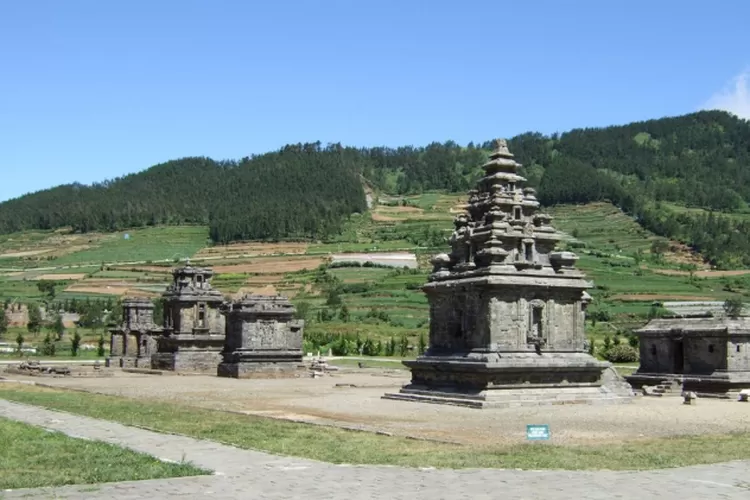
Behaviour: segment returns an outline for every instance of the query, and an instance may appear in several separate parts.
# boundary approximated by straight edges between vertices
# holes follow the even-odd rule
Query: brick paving
[[[101,420],[0,400],[0,416],[62,432],[74,437],[99,440],[153,455],[163,460],[186,461],[216,472],[212,476],[85,485],[0,492],[0,498],[138,499],[189,498],[264,499],[419,499],[547,499],[551,500],[636,498],[640,500],[653,499],[749,499],[750,495],[750,461],[738,461],[720,464],[641,472],[585,471],[531,471],[480,469],[456,470],[404,468],[400,467],[335,465],[303,459],[281,457],[187,437],[158,433]]]

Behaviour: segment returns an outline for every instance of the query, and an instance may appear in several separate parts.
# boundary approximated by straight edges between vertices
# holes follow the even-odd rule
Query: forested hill
[[[318,238],[338,232],[345,217],[366,210],[365,196],[358,173],[361,169],[357,151],[335,145],[323,148],[318,144],[286,146],[277,152],[231,161],[218,162],[207,158],[185,158],[154,166],[142,172],[91,186],[77,184],[65,185],[31,194],[0,204],[0,233],[6,233],[29,229],[50,229],[70,226],[75,231],[109,231],[146,225],[195,223],[209,225],[211,237],[216,243],[244,239]]]
[[[279,151],[231,162],[218,162],[205,158],[188,158],[165,163],[136,174],[92,186],[68,185],[46,190],[0,204],[0,233],[35,228],[73,227],[77,231],[110,230],[150,224],[209,223],[213,241],[223,242],[241,239],[320,238],[336,233],[346,215],[366,210],[360,175],[385,192],[404,194],[440,189],[463,192],[481,175],[480,165],[487,159],[492,141],[462,146],[450,141],[423,146],[354,148],[336,144],[322,147],[319,143],[287,146]],[[578,129],[552,136],[529,132],[510,139],[510,149],[524,165],[524,173],[544,204],[573,203],[610,200],[656,233],[691,244],[715,264],[729,267],[750,264],[750,215],[746,201],[750,200],[750,122],[721,111],[706,111],[686,115],[602,128]]]

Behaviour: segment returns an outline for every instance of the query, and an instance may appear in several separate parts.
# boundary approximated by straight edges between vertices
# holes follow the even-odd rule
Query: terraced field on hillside
[[[132,295],[156,297],[171,279],[170,269],[189,258],[193,264],[212,266],[217,273],[213,285],[230,297],[246,293],[281,293],[291,296],[309,320],[308,332],[351,332],[384,340],[405,334],[414,342],[426,329],[428,312],[426,300],[420,288],[427,276],[429,255],[446,249],[454,215],[461,210],[465,197],[440,193],[429,193],[417,196],[387,198],[387,204],[377,204],[368,214],[352,216],[341,235],[324,242],[254,242],[217,246],[207,244],[207,228],[198,226],[140,228],[111,234],[70,235],[63,232],[33,232],[0,236],[0,298],[22,302],[45,300],[36,285],[41,280],[56,281],[56,300],[113,297]],[[656,237],[610,204],[599,203],[582,206],[561,206],[547,209],[555,218],[553,224],[568,235],[562,245],[580,256],[579,265],[594,282],[592,309],[606,310],[611,319],[591,329],[593,333],[642,322],[655,300],[723,300],[729,297],[747,297],[750,293],[750,278],[743,269],[730,273],[712,271],[681,245]],[[403,251],[415,253],[421,266],[417,271],[375,267],[327,267],[333,254],[349,252],[390,252]],[[652,253],[655,242],[665,241],[660,255]],[[331,283],[335,284],[336,292],[332,297]]]

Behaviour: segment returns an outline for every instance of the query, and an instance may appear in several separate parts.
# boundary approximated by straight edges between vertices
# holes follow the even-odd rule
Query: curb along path
[[[480,469],[455,470],[415,469],[396,467],[335,465],[303,459],[281,457],[187,437],[158,433],[101,420],[0,400],[0,416],[64,433],[74,437],[98,440],[152,455],[163,460],[192,462],[196,466],[215,471],[217,475],[196,477],[71,486],[0,492],[0,498],[48,498],[125,499],[202,498],[250,499],[287,499],[292,498],[345,500],[374,499],[538,499],[553,500],[572,499],[609,500],[615,498],[661,499],[712,499],[747,500],[750,496],[750,461],[641,472],[583,471],[527,471]]]

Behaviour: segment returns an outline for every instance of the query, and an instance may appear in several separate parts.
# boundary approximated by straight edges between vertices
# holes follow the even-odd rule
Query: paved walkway
[[[395,467],[334,465],[302,459],[280,457],[185,437],[157,433],[100,420],[0,400],[0,416],[63,432],[74,437],[99,440],[147,453],[165,460],[179,461],[183,459],[204,468],[216,471],[214,476],[73,486],[0,492],[0,498],[162,499],[167,498],[286,499],[298,498],[335,500],[370,499],[540,499],[551,500],[574,499],[608,500],[620,498],[655,499],[727,499],[748,500],[750,496],[750,461],[740,461],[721,464],[644,472],[609,472],[527,471],[482,469],[456,470],[414,469]]]

